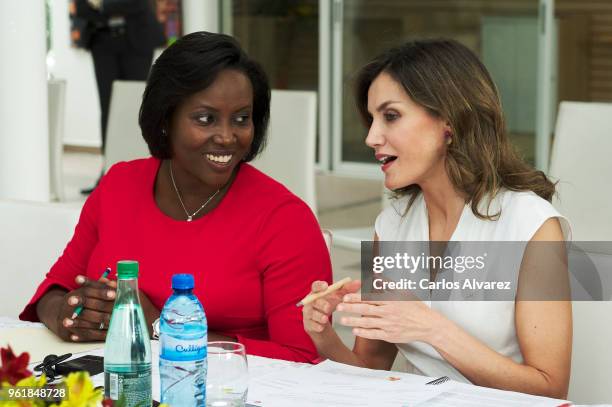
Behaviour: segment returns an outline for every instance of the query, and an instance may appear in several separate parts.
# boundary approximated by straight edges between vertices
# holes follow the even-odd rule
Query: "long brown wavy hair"
[[[535,170],[522,159],[508,139],[499,94],[491,76],[475,54],[465,46],[453,40],[440,39],[414,41],[388,50],[364,66],[357,74],[355,85],[355,95],[358,110],[367,127],[371,126],[372,118],[367,109],[369,88],[374,80],[384,71],[400,84],[412,100],[426,109],[428,113],[449,123],[452,134],[452,142],[448,147],[446,159],[446,170],[455,189],[464,194],[475,216],[483,219],[496,220],[501,213],[489,214],[491,200],[503,188],[514,191],[531,191],[550,202],[555,192],[555,186],[542,171]],[[396,190],[396,196],[410,196],[407,211],[420,193],[420,187],[415,184]],[[480,212],[479,203],[489,196],[486,213]]]

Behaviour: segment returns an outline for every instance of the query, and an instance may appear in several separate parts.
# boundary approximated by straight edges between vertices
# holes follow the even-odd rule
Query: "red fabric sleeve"
[[[238,340],[245,345],[247,353],[260,356],[278,358],[293,361],[315,363],[319,358],[314,345],[303,327],[302,312],[301,308],[296,307],[296,303],[309,293],[313,280],[323,280],[331,283],[332,277],[330,257],[317,221],[311,211],[303,202],[293,199],[268,215],[260,229],[258,243],[259,263],[258,268],[263,271],[263,284],[264,312],[268,327],[269,340],[254,339],[238,335]]]
[[[51,268],[33,296],[19,316],[23,320],[38,322],[39,320],[36,310],[36,304],[49,289],[54,286],[59,286],[69,291],[79,288],[74,280],[78,274],[85,275],[90,256],[98,241],[98,231],[97,227],[100,197],[102,186],[102,181],[85,202],[72,238],[65,248],[63,253]]]

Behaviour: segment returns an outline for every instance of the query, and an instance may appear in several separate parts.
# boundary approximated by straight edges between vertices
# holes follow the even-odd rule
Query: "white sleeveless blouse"
[[[480,219],[473,214],[469,203],[465,207],[450,241],[529,241],[548,218],[559,218],[565,239],[569,239],[569,225],[566,219],[548,202],[532,192],[518,192],[503,190],[492,200],[488,214],[496,214],[501,208],[501,214],[498,220],[493,221]],[[432,308],[444,315],[473,336],[497,352],[514,360],[519,363],[523,361],[515,331],[515,305],[513,301],[424,301]],[[429,241],[429,224],[426,203],[421,193],[406,214],[408,198],[404,197],[393,201],[390,206],[383,210],[376,219],[375,229],[380,241]],[[413,342],[406,344],[398,344],[398,349],[412,365],[413,372],[435,377],[447,376],[454,380],[470,383],[467,379],[451,365],[431,346],[422,342]],[[486,203],[480,205],[482,213],[486,213]],[[516,275],[518,279],[519,262],[516,266]]]

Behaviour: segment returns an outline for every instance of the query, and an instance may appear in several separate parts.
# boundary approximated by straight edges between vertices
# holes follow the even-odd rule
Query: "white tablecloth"
[[[316,366],[248,355],[250,381],[248,402],[257,407],[289,406],[293,407],[312,406],[346,406],[406,407],[401,401],[392,401],[392,394],[403,394],[416,400],[420,397],[428,400],[416,405],[426,407],[474,406],[552,407],[562,405],[563,401],[512,392],[508,392],[450,381],[435,389],[431,386],[422,386],[431,378],[399,372],[389,372],[358,368],[329,361]],[[48,353],[60,354],[70,349],[75,357],[85,354],[103,355],[103,344],[80,344],[58,343],[49,336],[50,332],[39,324],[25,323],[8,318],[0,317],[0,346],[5,346],[7,337],[18,353],[27,349],[21,349],[26,344],[31,347],[32,343],[39,342],[34,353],[38,356],[32,359],[33,365]],[[159,350],[157,341],[152,341],[153,387],[153,398],[159,401]],[[103,373],[93,377],[94,385],[103,385]]]

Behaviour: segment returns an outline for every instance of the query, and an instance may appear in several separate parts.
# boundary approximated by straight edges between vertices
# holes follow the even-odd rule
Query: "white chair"
[[[127,161],[150,156],[148,147],[142,136],[138,123],[139,111],[146,83],[142,81],[114,81],[111,98],[107,128],[107,133],[105,157],[105,169],[107,170],[114,164],[121,161]]]
[[[36,288],[50,268],[62,252],[73,233],[81,209],[80,205],[57,203],[40,203],[5,200],[0,200],[0,222],[2,229],[0,236],[0,257],[3,270],[0,274],[0,316],[17,317],[20,312],[34,293]]]
[[[317,122],[317,97],[316,92],[308,91],[295,91],[273,90],[271,98],[271,110],[267,144],[265,151],[252,162],[254,166],[271,177],[283,184],[291,191],[307,203],[315,214],[317,213],[315,186],[315,153]]]
[[[572,305],[573,313],[573,340],[571,378],[568,398],[578,404],[596,404],[609,403],[612,399],[612,389],[609,384],[612,376],[612,325],[610,321],[612,313],[612,302],[608,297],[608,301],[574,301]],[[608,272],[612,267],[612,257],[609,255],[608,266]]]
[[[65,107],[66,80],[48,80],[48,111],[49,145],[50,185],[50,193],[53,200],[64,201],[65,197],[63,181],[63,170],[62,166],[64,121]]]
[[[326,229],[322,229],[322,234],[327,248],[330,253],[331,253],[332,240],[333,238],[332,233],[330,230]]]
[[[357,251],[361,250],[361,241],[373,241],[375,230],[374,225],[369,226],[348,228],[337,228],[332,231],[334,239],[333,240],[333,245],[340,248]],[[388,195],[390,191],[386,189],[383,184],[382,190],[381,203],[381,208],[384,209],[390,205],[390,199]]]
[[[374,237],[374,226],[368,226],[370,227],[354,228],[342,228],[333,230],[334,239],[332,244],[336,247],[358,251],[361,249],[361,241],[372,241]]]
[[[562,102],[559,109],[549,173],[552,177],[559,180],[558,189],[558,197],[554,203],[561,213],[569,218],[572,228],[572,236],[574,240],[612,240],[612,190],[610,180],[612,173],[612,160],[610,156],[612,152],[612,104],[596,103]]]
[[[559,110],[551,159],[550,176],[558,180],[558,196],[553,203],[570,221],[573,241],[612,241],[612,190],[609,185],[612,172],[612,104],[594,103],[562,102]],[[612,324],[610,320],[612,313],[612,301],[598,302],[574,301],[573,307],[574,335],[573,339],[572,372],[569,394],[569,399],[580,404],[603,403],[612,401],[612,389],[609,385],[612,375]],[[603,281],[609,281],[612,264],[608,258],[608,275],[601,275]],[[603,257],[600,253],[592,256]],[[599,268],[605,271],[606,267]]]

